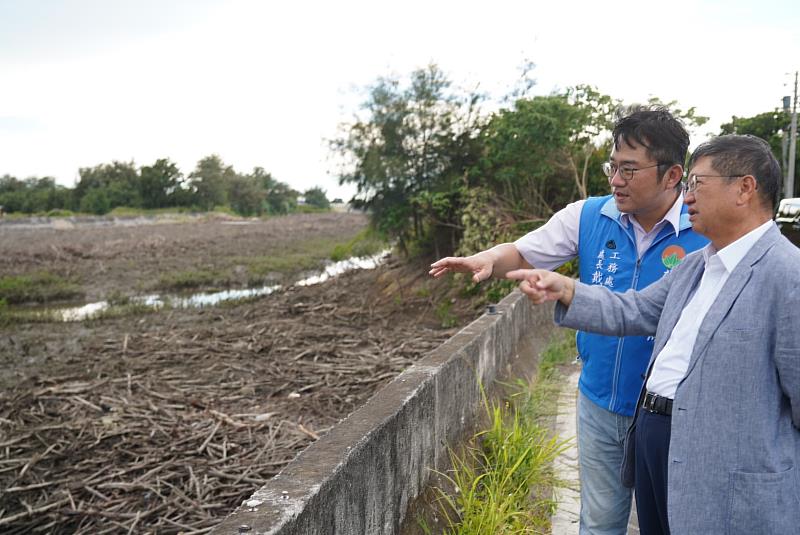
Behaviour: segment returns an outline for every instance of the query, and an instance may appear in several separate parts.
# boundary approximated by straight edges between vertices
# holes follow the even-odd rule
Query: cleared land
[[[367,225],[365,215],[356,213],[325,213],[321,214],[301,214],[264,220],[249,220],[214,214],[199,217],[183,216],[156,219],[138,218],[116,220],[94,219],[84,221],[54,220],[48,223],[0,222],[0,276],[48,273],[78,285],[80,294],[88,301],[142,292],[197,287],[236,287],[251,284],[281,282],[303,270],[315,268],[320,259],[328,258],[335,244],[346,242]]]
[[[399,372],[454,333],[454,328],[444,329],[432,296],[438,289],[426,290],[426,268],[391,261],[377,270],[352,272],[318,286],[295,287],[246,303],[191,310],[169,310],[75,323],[12,323],[0,328],[0,531],[14,533],[205,532],[310,443],[362,403]],[[0,276],[17,276],[42,270],[72,279],[88,300],[144,291],[171,274],[203,270],[217,274],[209,285],[240,284],[254,276],[284,282],[300,275],[278,260],[294,257],[307,270],[307,244],[317,244],[317,249],[348,241],[366,225],[359,214],[317,214],[238,224],[217,220],[123,226],[78,225],[68,228],[0,228]],[[463,322],[474,313],[449,311]]]

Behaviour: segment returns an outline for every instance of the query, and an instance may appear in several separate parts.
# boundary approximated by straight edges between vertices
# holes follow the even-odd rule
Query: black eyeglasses
[[[684,183],[684,190],[687,192],[694,192],[697,188],[697,182],[699,178],[740,178],[746,176],[741,174],[735,175],[701,175],[693,173],[689,175],[687,179]]]
[[[611,182],[616,173],[619,171],[620,177],[627,182],[634,178],[634,172],[655,167],[662,165],[661,162],[654,165],[638,168],[627,167],[627,166],[620,167],[611,162],[604,162],[602,165],[602,169],[607,178]]]

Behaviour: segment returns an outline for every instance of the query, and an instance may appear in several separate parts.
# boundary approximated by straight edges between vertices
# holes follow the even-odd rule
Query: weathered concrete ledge
[[[456,443],[472,430],[482,410],[480,384],[490,387],[496,379],[511,376],[523,353],[539,355],[552,330],[552,307],[532,307],[522,294],[514,292],[497,305],[497,314],[486,314],[476,320],[400,375],[367,402],[309,447],[212,531],[216,535],[247,534],[314,535],[335,534],[397,534],[410,504],[424,490],[434,469],[445,469],[448,462],[447,447]]]

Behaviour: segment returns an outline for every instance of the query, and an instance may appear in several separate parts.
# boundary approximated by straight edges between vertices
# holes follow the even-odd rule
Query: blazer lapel
[[[740,262],[728,278],[715,301],[711,306],[702,322],[695,342],[686,376],[691,372],[713,336],[727,315],[733,305],[752,276],[753,267],[777,240],[781,235],[776,226],[768,230],[752,247]]]

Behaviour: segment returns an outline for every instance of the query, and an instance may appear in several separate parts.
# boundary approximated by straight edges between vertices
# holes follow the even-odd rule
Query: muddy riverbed
[[[208,530],[300,451],[350,413],[398,373],[453,334],[457,327],[443,328],[441,300],[448,284],[428,282],[424,263],[413,267],[392,257],[378,269],[353,271],[314,286],[291,286],[254,300],[199,309],[177,309],[72,323],[25,323],[0,326],[0,471],[0,531],[14,533],[46,532],[51,533],[201,533]],[[0,275],[17,275],[42,268],[80,280],[87,300],[103,298],[120,289],[142,288],[166,271],[205,266],[224,269],[250,255],[280,254],[303,240],[336,240],[355,235],[367,222],[360,214],[320,214],[271,219],[263,222],[208,220],[137,225],[10,228],[0,227]],[[459,301],[448,308],[448,324],[464,324],[478,313]]]

